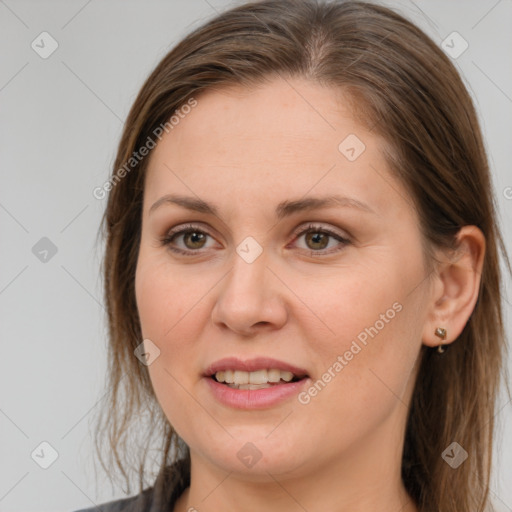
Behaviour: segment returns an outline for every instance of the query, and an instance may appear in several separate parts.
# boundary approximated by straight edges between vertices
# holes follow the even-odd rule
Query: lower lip
[[[212,378],[205,377],[208,385],[215,398],[221,403],[228,406],[240,409],[262,409],[274,406],[294,396],[296,396],[309,380],[309,378],[305,378],[299,381],[275,385],[266,388],[254,390],[242,389],[235,389],[223,384],[219,383]]]

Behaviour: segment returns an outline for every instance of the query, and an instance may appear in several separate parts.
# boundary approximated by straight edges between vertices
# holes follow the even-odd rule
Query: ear
[[[477,226],[463,226],[456,235],[456,249],[448,254],[445,250],[441,255],[440,262],[433,280],[432,292],[422,338],[424,345],[432,347],[449,344],[456,340],[466,325],[478,299],[486,244],[484,235]],[[446,336],[444,340],[434,334],[438,327],[446,329]]]

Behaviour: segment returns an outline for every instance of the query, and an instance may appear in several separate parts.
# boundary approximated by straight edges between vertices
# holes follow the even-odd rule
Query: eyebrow
[[[294,200],[286,200],[278,204],[275,210],[275,216],[279,220],[292,215],[297,212],[336,206],[341,207],[349,207],[377,215],[375,211],[366,204],[354,198],[339,196],[338,194],[324,197],[311,197]],[[219,216],[219,209],[214,205],[195,197],[172,194],[168,194],[158,199],[149,209],[148,215],[164,204],[174,204],[192,211]]]

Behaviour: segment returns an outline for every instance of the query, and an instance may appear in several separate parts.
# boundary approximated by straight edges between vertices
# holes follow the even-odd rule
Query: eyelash
[[[186,255],[194,255],[200,252],[200,250],[185,250],[174,247],[171,244],[176,237],[192,232],[204,234],[210,236],[207,232],[195,225],[189,224],[178,230],[168,232],[160,240],[161,244],[176,253]],[[336,239],[344,246],[349,245],[352,241],[330,230],[314,224],[309,224],[306,228],[299,232],[294,234],[294,240],[309,232],[319,233],[324,234]],[[310,250],[310,252],[317,254],[328,254],[341,251],[342,249],[318,250],[320,251]]]

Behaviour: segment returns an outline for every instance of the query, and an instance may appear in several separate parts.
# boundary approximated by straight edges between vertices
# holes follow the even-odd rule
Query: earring
[[[447,332],[445,328],[440,327],[436,328],[436,329],[434,334],[443,340],[445,340],[447,335]],[[445,348],[441,343],[437,348],[437,352],[441,354],[445,352]]]

